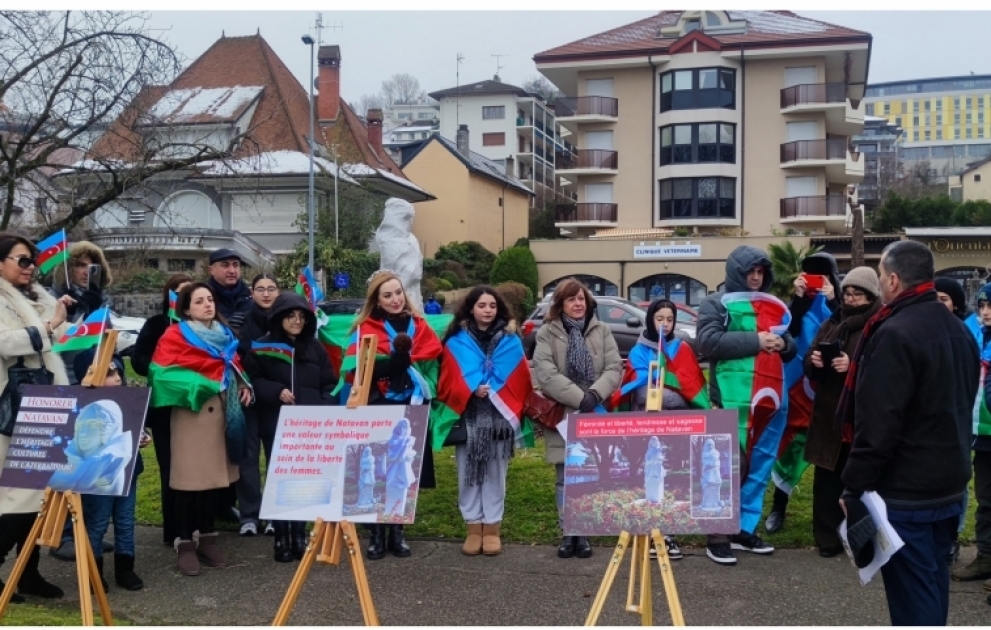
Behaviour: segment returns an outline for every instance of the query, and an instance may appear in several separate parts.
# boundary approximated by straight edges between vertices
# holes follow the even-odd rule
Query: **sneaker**
[[[57,559],[64,561],[71,562],[75,562],[75,545],[73,540],[62,542],[57,549],[55,548],[49,550],[49,555]]]
[[[706,552],[707,556],[716,563],[731,566],[737,563],[737,558],[733,555],[730,544],[722,543],[723,544],[708,545]]]
[[[758,554],[770,554],[774,552],[774,547],[763,541],[759,536],[740,531],[741,533],[730,537],[732,550],[747,551]]]
[[[270,521],[268,521],[265,526],[264,531],[264,536],[275,536],[275,529],[274,524]]]
[[[958,581],[971,581],[981,579],[991,578],[991,557],[978,552],[976,558],[969,564],[963,567],[959,567],[951,572],[951,579]]]
[[[682,559],[683,555],[681,551],[673,537],[667,536],[665,538],[665,542],[669,559],[673,561]]]
[[[242,524],[240,528],[239,535],[243,537],[253,537],[257,535],[258,531],[256,523],[249,521]]]

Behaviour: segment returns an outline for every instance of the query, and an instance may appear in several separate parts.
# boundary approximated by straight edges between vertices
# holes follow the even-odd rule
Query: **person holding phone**
[[[849,368],[850,360],[860,340],[865,324],[881,307],[877,272],[868,267],[856,267],[848,273],[841,284],[842,306],[821,327],[816,335],[804,364],[806,375],[817,389],[805,447],[805,457],[815,467],[813,485],[813,534],[820,556],[827,558],[843,553],[843,547],[836,530],[845,517],[838,502],[845,486],[840,477],[850,450],[850,443],[843,441],[840,429],[835,420],[836,409]]]

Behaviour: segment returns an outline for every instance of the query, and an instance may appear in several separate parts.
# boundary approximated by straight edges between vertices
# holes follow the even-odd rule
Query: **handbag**
[[[554,429],[564,418],[564,406],[558,402],[545,397],[537,391],[533,391],[528,396],[525,402],[524,415],[533,421],[549,429]]]
[[[40,368],[30,368],[25,366],[23,357],[19,357],[16,363],[8,369],[8,381],[0,397],[0,434],[11,437],[21,402],[22,394],[21,389],[26,385],[52,385],[54,381],[54,375],[45,366],[42,353],[43,345],[39,331],[34,327],[26,327],[33,348],[38,354]]]
[[[467,433],[466,424],[463,418],[459,418],[451,428],[442,446],[455,446],[465,444],[467,443]]]

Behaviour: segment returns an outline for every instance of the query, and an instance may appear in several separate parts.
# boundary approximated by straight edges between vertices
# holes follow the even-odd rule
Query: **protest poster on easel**
[[[352,409],[342,407],[288,406],[282,407],[265,485],[260,513],[262,519],[313,521],[319,518],[332,522],[412,524],[414,520],[424,449],[429,448],[427,440],[428,406],[363,406]]]
[[[737,534],[740,528],[740,459],[737,413],[725,410],[688,410],[684,411],[570,415],[566,424],[567,444],[565,472],[564,531],[569,535],[594,536],[616,536],[625,531],[633,535],[646,535],[658,528],[666,535],[709,534]]]

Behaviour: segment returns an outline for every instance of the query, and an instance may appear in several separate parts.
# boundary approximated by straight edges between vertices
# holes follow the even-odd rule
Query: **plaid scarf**
[[[903,308],[916,302],[918,298],[935,290],[934,282],[927,282],[905,290],[892,301],[881,308],[874,316],[869,319],[863,328],[862,335],[853,354],[850,358],[850,364],[838,404],[836,414],[836,422],[842,427],[843,443],[852,443],[858,366],[872,334],[886,321]]]
[[[593,359],[584,338],[584,332],[589,320],[576,320],[562,314],[561,319],[564,328],[568,335],[568,343],[566,355],[566,361],[567,365],[566,376],[583,390],[586,392],[595,379]]]

